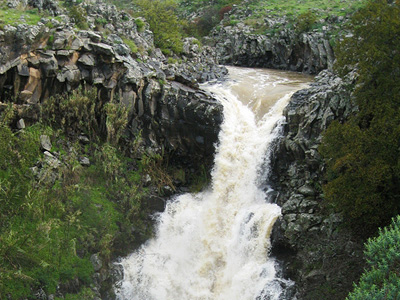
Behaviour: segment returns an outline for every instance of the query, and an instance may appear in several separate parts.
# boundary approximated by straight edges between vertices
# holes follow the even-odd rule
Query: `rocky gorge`
[[[281,69],[315,74],[325,69],[333,67],[334,55],[332,47],[327,36],[324,32],[307,32],[299,33],[292,29],[282,29],[278,34],[254,34],[252,29],[243,23],[240,23],[235,26],[226,26],[214,31],[211,36],[212,45],[214,45],[220,58],[220,62],[224,64],[230,64],[238,66],[271,68],[276,69]]]
[[[37,120],[40,103],[57,94],[67,93],[79,88],[88,89],[96,87],[98,91],[98,98],[101,103],[117,101],[129,109],[129,130],[133,133],[141,132],[149,146],[160,149],[164,146],[167,151],[176,151],[183,155],[194,154],[209,156],[213,154],[213,144],[216,140],[221,117],[221,106],[208,95],[198,90],[198,83],[223,77],[227,70],[217,66],[213,50],[206,47],[202,49],[190,38],[185,41],[182,63],[169,63],[160,50],[154,47],[151,30],[145,29],[138,33],[134,20],[119,12],[114,7],[102,4],[104,6],[91,6],[87,8],[93,19],[100,14],[109,21],[108,27],[111,32],[106,38],[98,31],[73,29],[65,15],[65,23],[53,19],[33,26],[23,25],[14,26],[6,25],[0,33],[1,56],[0,79],[1,101],[6,102],[11,100],[23,110],[29,111],[20,116],[31,122]],[[124,43],[120,36],[133,40],[142,49],[135,53]],[[127,18],[125,22],[117,23],[121,19]]]
[[[276,149],[273,154],[273,185],[276,201],[282,208],[282,217],[274,229],[272,253],[283,263],[283,274],[296,282],[297,289],[295,295],[296,299],[341,299],[345,297],[352,286],[352,282],[357,280],[363,268],[363,248],[360,238],[343,226],[343,217],[337,213],[333,213],[324,199],[322,188],[326,176],[324,162],[318,150],[324,132],[329,124],[334,120],[342,122],[351,116],[357,109],[350,100],[351,94],[352,77],[343,80],[329,71],[325,70],[318,75],[310,88],[296,92],[284,112],[286,119],[283,136],[275,145]]]
[[[268,67],[316,74],[321,71],[310,88],[295,93],[284,113],[286,120],[283,137],[276,142],[272,175],[275,202],[282,207],[282,217],[275,226],[271,252],[282,264],[282,276],[295,281],[295,289],[286,295],[287,299],[343,299],[361,272],[363,263],[361,242],[342,226],[341,214],[332,214],[324,201],[321,187],[324,180],[324,163],[318,151],[323,132],[333,120],[343,121],[357,109],[351,105],[351,78],[346,82],[325,69],[331,69],[334,59],[334,54],[328,37],[322,32],[296,33],[292,30],[284,30],[273,36],[251,34],[245,25],[223,27],[213,33],[210,39],[212,47],[199,46],[195,39],[187,38],[184,42],[184,51],[179,60],[171,61],[155,47],[152,34],[147,25],[140,30],[134,18],[110,5],[100,2],[85,4],[89,28],[80,31],[54,2],[45,1],[40,4],[29,3],[50,12],[59,18],[44,19],[37,25],[6,25],[0,31],[0,109],[5,109],[7,103],[11,101],[18,111],[18,119],[23,118],[28,125],[38,121],[41,104],[53,96],[79,89],[97,89],[100,108],[108,102],[116,102],[128,109],[128,133],[132,139],[140,132],[148,147],[160,152],[162,148],[191,165],[191,161],[211,160],[222,119],[222,106],[209,94],[199,89],[199,83],[225,77],[227,70],[217,64],[230,64],[252,67]],[[96,298],[111,299],[115,296],[102,286],[111,285],[121,278],[121,270],[112,265],[102,266],[101,259],[94,254],[92,261],[95,271]],[[124,39],[132,40],[139,49],[135,53]],[[108,21],[100,29],[95,20],[101,17]],[[18,6],[14,0],[8,6]]]

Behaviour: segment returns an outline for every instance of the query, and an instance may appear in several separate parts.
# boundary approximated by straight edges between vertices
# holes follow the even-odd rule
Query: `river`
[[[301,74],[272,70],[229,67],[229,77],[226,81],[203,85],[202,88],[214,94],[224,107],[224,119],[219,136],[219,142],[215,156],[211,187],[205,191],[197,194],[186,194],[175,197],[168,202],[165,210],[158,218],[155,238],[150,240],[138,250],[120,262],[124,269],[124,277],[117,290],[117,297],[121,300],[246,300],[263,299],[278,300],[283,293],[281,281],[276,275],[276,264],[273,258],[269,258],[270,236],[274,223],[280,215],[280,207],[270,202],[263,188],[268,184],[270,144],[280,135],[284,119],[282,112],[294,91],[306,87],[313,78]]]

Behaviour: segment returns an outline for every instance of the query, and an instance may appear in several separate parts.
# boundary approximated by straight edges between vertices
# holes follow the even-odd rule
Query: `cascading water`
[[[281,285],[276,278],[275,261],[267,256],[270,245],[269,237],[274,223],[280,215],[280,208],[275,204],[269,203],[266,195],[260,187],[259,181],[260,167],[267,168],[268,147],[279,134],[280,124],[283,120],[282,112],[290,97],[292,92],[305,86],[309,78],[284,72],[235,68],[229,68],[230,78],[224,82],[202,87],[215,94],[224,106],[224,119],[219,137],[219,144],[212,173],[212,184],[209,190],[198,194],[185,194],[169,201],[164,212],[159,216],[155,238],[149,241],[135,253],[123,260],[124,278],[117,289],[117,297],[121,300],[232,300],[278,299],[283,292]]]

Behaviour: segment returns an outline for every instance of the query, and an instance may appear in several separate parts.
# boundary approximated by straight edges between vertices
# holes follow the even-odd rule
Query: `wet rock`
[[[118,282],[122,281],[124,274],[122,265],[118,263],[112,263],[110,266],[110,274],[111,282],[114,284]]]

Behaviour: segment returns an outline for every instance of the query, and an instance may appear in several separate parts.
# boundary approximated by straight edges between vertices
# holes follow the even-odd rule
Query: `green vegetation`
[[[277,24],[277,28],[268,28],[264,20],[265,17],[287,17],[290,24],[296,25],[296,32],[301,32],[317,28],[317,21],[321,20],[323,22],[336,16],[345,16],[354,12],[363,6],[366,1],[364,0],[355,1],[351,0],[290,0],[286,1],[274,0],[255,0],[246,2],[233,0],[221,0],[213,1],[205,0],[189,1],[183,0],[179,1],[179,10],[181,15],[186,15],[190,12],[202,12],[199,18],[190,23],[186,29],[187,33],[194,36],[199,37],[206,35],[224,18],[224,14],[230,11],[235,4],[241,11],[251,11],[250,16],[242,16],[244,22],[254,28],[254,33],[261,34],[272,33],[281,29],[286,24]],[[232,26],[236,25],[237,21],[224,22],[224,26]]]
[[[131,39],[125,38],[123,37],[122,39],[124,43],[128,46],[133,54],[137,53],[139,50],[137,46],[134,41],[130,40]]]
[[[139,32],[143,32],[145,28],[145,21],[144,23],[143,19],[139,18],[136,18],[135,21],[135,23],[137,27],[137,31]]]
[[[364,0],[357,1],[351,0],[304,0],[300,1],[296,0],[289,0],[285,1],[275,0],[254,0],[249,2],[248,8],[254,11],[256,15],[265,15],[268,13],[269,16],[292,16],[293,20],[300,15],[311,11],[317,14],[319,18],[325,18],[333,16],[344,16],[355,11],[363,6],[365,2]]]
[[[343,77],[355,68],[359,75],[355,86],[354,99],[359,108],[359,113],[343,124],[333,123],[326,132],[321,147],[321,151],[326,159],[328,167],[328,183],[323,187],[326,198],[344,213],[350,225],[366,234],[374,232],[378,226],[384,226],[388,224],[393,216],[397,215],[400,211],[400,91],[398,83],[400,79],[400,54],[398,50],[400,46],[400,10],[399,1],[373,0],[353,17],[351,25],[353,36],[345,39],[339,46],[337,53],[337,63],[336,68]]]
[[[36,25],[40,20],[43,16],[37,9],[9,9],[9,8],[5,6],[6,7],[1,7],[0,12],[0,28],[1,28],[6,25],[12,25],[14,26],[18,24]]]
[[[317,16],[310,10],[308,11],[300,14],[297,18],[296,24],[295,25],[296,31],[300,33],[309,31],[316,22],[317,20]]]
[[[180,14],[184,15],[190,12],[202,11],[202,13],[200,17],[196,19],[190,24],[186,24],[185,28],[185,32],[189,35],[199,38],[203,36],[208,35],[211,30],[224,18],[224,14],[232,10],[232,6],[236,4],[240,4],[242,2],[239,0],[227,0],[209,1],[199,0],[197,1],[179,1],[179,8]],[[231,26],[236,25],[237,21],[232,21],[225,25]]]
[[[389,227],[379,231],[379,235],[375,238],[369,239],[365,246],[365,255],[367,259],[368,269],[364,271],[359,283],[354,287],[354,291],[347,296],[346,300],[363,300],[367,299],[371,300],[386,299],[400,299],[400,276],[399,272],[400,262],[400,216],[397,216]]]
[[[147,193],[141,182],[142,174],[151,168],[153,178],[162,178],[165,185],[169,177],[164,171],[160,158],[147,156],[139,151],[140,137],[130,143],[122,143],[127,117],[127,109],[115,103],[101,104],[96,98],[97,93],[95,89],[87,92],[76,91],[69,97],[58,96],[47,101],[44,106],[41,122],[19,131],[12,130],[10,126],[15,122],[15,111],[11,103],[0,115],[0,299],[34,299],[37,291],[42,288],[47,294],[54,294],[57,286],[65,287],[64,293],[71,292],[68,287],[74,285],[73,294],[67,295],[65,299],[88,299],[92,293],[87,287],[92,283],[93,267],[88,257],[97,252],[105,263],[117,255],[123,255],[151,234],[151,227],[147,208],[141,200]],[[53,145],[51,150],[53,157],[46,156],[41,150],[39,139],[41,135],[49,136]],[[85,156],[90,159],[90,166],[81,166],[80,159]],[[89,136],[90,142],[81,142],[77,137],[82,134]]]
[[[74,6],[69,7],[69,15],[72,20],[74,20],[74,21],[76,25],[79,29],[88,29],[87,16],[86,10],[82,7],[77,5],[72,5]]]
[[[104,26],[108,23],[107,19],[103,18],[96,18],[95,21],[96,24],[99,25]]]
[[[161,49],[165,55],[169,55],[173,52],[178,54],[182,52],[183,42],[182,44],[183,32],[183,25],[176,15],[177,3],[173,0],[136,0],[135,4],[139,7],[140,11],[136,15],[145,17],[150,26],[150,28],[153,32],[155,45]]]

